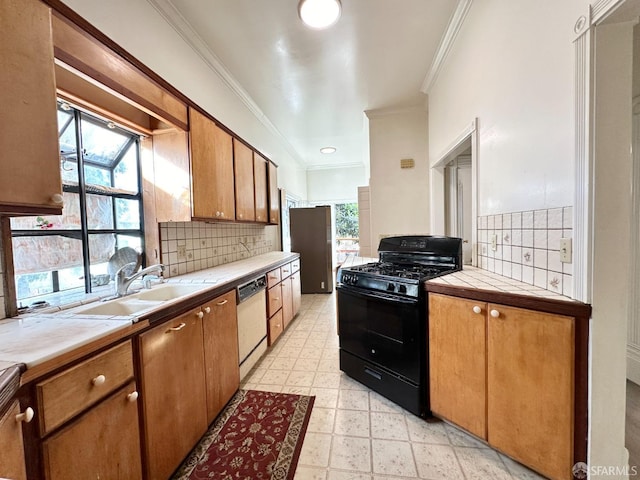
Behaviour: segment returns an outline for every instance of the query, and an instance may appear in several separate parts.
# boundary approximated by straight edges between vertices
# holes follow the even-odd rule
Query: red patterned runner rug
[[[315,397],[300,395],[248,390],[239,390],[174,475],[173,480],[217,479],[221,480],[254,479],[293,480],[304,437],[306,431]]]

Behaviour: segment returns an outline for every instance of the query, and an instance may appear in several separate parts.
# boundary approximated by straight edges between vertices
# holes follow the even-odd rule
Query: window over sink
[[[142,252],[144,239],[139,136],[108,120],[91,115],[63,101],[59,101],[57,111],[60,152],[60,164],[63,187],[64,206],[62,215],[56,216],[16,217],[11,219],[11,226],[16,292],[18,306],[60,304],[74,301],[74,293],[80,295],[109,288],[108,260],[117,250],[127,246]]]

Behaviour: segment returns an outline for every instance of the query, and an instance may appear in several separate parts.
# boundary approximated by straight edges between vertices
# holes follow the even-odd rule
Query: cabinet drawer
[[[267,273],[267,287],[270,288],[274,286],[281,281],[281,273],[280,268],[277,268]]]
[[[268,317],[273,316],[277,311],[281,309],[282,305],[282,294],[281,285],[277,284],[276,286],[271,288],[267,291],[268,309]]]
[[[290,263],[283,265],[281,268],[281,279],[283,280],[288,277],[289,277],[293,270],[292,271],[292,267],[291,263]]]
[[[300,259],[298,259],[291,262],[291,271],[292,273],[296,272],[300,270]]]
[[[133,366],[131,341],[127,341],[77,365],[66,370],[36,385],[40,426],[40,432],[43,436],[59,426],[78,413],[106,396],[122,385],[133,376]]]
[[[283,331],[283,320],[282,309],[273,316],[268,320],[268,342],[271,346]]]

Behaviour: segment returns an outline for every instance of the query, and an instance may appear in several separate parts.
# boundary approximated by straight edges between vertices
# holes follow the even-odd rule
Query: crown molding
[[[470,8],[473,0],[458,0],[457,6],[451,18],[434,56],[429,70],[423,82],[421,89],[423,93],[428,94],[436,80],[439,73],[445,61]]]
[[[364,112],[368,119],[376,118],[394,115],[409,113],[425,113],[428,111],[426,105],[414,105],[416,106],[400,107],[392,107],[369,110],[364,111]]]
[[[242,102],[257,119],[274,135],[278,138],[289,154],[301,166],[306,169],[308,165],[294,148],[263,112],[248,93],[233,76],[223,63],[180,13],[170,0],[147,0],[150,4],[181,37],[200,57],[204,62]]]

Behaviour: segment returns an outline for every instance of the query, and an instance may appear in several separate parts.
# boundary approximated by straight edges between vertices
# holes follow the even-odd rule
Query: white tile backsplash
[[[165,266],[164,277],[171,277],[205,269],[258,255],[279,249],[278,230],[278,225],[271,226],[247,224],[225,224],[198,222],[169,222],[160,224],[160,241],[162,262]]]
[[[572,238],[573,208],[567,207],[482,216],[478,218],[478,248],[478,267],[517,280],[571,297],[572,283],[572,265],[568,263],[561,263],[559,258],[560,238]],[[495,233],[499,242],[496,251],[491,249],[490,240]]]

